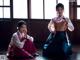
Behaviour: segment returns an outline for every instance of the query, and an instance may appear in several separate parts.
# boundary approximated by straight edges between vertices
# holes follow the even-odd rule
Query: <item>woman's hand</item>
[[[27,36],[27,31],[26,27],[23,31],[23,37],[26,38]]]
[[[33,54],[32,56],[27,50],[26,52],[23,48],[22,51],[26,53],[29,57],[33,58]]]
[[[24,34],[26,33],[22,33],[21,36],[22,34],[21,41],[24,41],[27,37],[28,36]]]
[[[56,33],[55,28],[53,24],[51,24],[50,31],[52,33]]]

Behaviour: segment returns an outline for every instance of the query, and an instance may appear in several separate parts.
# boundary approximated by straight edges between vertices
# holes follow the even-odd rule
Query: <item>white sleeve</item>
[[[32,36],[31,36],[27,35],[27,39],[31,40],[33,43],[34,39]]]
[[[12,37],[8,47],[11,47],[13,44],[13,37]]]
[[[13,40],[13,44],[14,44],[19,48],[23,48],[25,41],[25,40],[21,42],[18,37],[17,34],[15,34],[12,36]]]
[[[50,32],[54,32],[55,30],[54,22],[51,20],[48,25],[48,28]]]
[[[74,27],[70,19],[67,18],[68,24],[68,29],[69,31],[73,31],[74,29]]]

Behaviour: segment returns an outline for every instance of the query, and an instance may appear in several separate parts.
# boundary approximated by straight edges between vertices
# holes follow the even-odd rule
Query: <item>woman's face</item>
[[[23,24],[20,28],[19,31],[22,33],[27,33],[27,26]]]
[[[62,16],[64,11],[64,9],[60,7],[58,9],[57,7],[57,11],[56,9],[58,16]]]

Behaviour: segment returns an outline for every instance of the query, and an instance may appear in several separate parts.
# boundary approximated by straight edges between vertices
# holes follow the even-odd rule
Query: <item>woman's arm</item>
[[[24,50],[23,47],[25,43],[26,40],[20,41],[17,35],[16,34],[12,36],[13,40],[13,44],[22,51],[28,55],[32,57],[32,56],[29,52]]]
[[[68,30],[70,31],[74,31],[74,27],[70,19],[67,18],[68,24]]]
[[[34,39],[32,36],[28,35],[27,34],[27,39],[31,40],[33,43]]]
[[[55,32],[55,29],[54,22],[51,20],[48,25],[48,28],[50,32]]]
[[[25,40],[21,41],[20,40],[17,34],[18,33],[14,33],[12,37],[13,39],[13,44],[19,48],[23,48],[24,44],[25,44]]]

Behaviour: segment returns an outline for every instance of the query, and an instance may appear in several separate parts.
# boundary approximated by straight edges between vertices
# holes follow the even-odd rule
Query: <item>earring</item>
[[[18,26],[17,29],[19,29]]]

